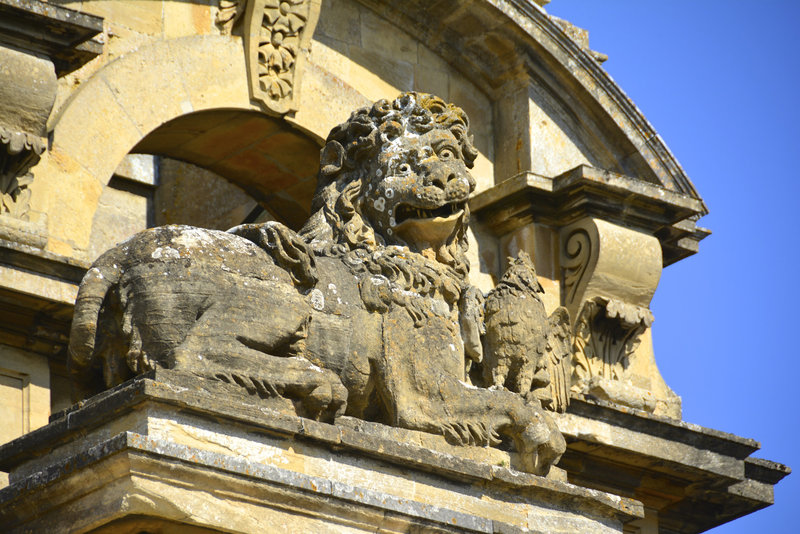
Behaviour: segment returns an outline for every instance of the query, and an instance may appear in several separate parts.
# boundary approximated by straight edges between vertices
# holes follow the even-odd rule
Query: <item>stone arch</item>
[[[319,152],[308,150],[309,143],[320,143],[330,129],[349,114],[355,102],[363,106],[364,96],[340,87],[336,92],[326,91],[327,104],[322,112],[314,95],[299,101],[298,110],[293,117],[270,118],[250,99],[245,61],[241,39],[228,36],[204,35],[152,42],[105,65],[77,90],[50,121],[51,147],[34,171],[33,208],[48,214],[48,249],[63,254],[85,256],[90,238],[93,215],[103,189],[124,157],[133,150],[153,150],[153,136],[165,142],[166,138],[202,114],[224,114],[231,120],[237,119],[259,125],[263,142],[283,145],[272,150],[291,149],[303,144],[309,161],[294,166],[302,170],[295,183],[257,184],[252,173],[235,172],[232,164],[223,169],[231,173],[226,177],[263,201],[276,194],[283,200],[308,188],[309,169],[317,165]],[[316,93],[328,83],[323,69],[308,68],[305,77]],[[296,191],[286,192],[301,181],[307,182]],[[37,189],[58,192],[54,194],[36,194]],[[188,160],[185,153],[170,155]]]
[[[237,185],[281,221],[294,228],[299,228],[309,215],[310,202],[315,189],[320,147],[317,140],[297,130],[286,121],[254,111],[237,109],[211,109],[182,115],[160,126],[145,137],[132,148],[132,152],[164,156],[194,164],[209,170]]]

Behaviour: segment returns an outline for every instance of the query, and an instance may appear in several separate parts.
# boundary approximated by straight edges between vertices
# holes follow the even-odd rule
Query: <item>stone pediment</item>
[[[375,0],[361,0],[364,4],[391,20],[405,21],[404,29],[446,59],[498,100],[514,86],[529,79],[549,96],[534,100],[553,100],[549,114],[559,111],[565,115],[561,119],[567,129],[575,129],[574,134],[585,155],[593,166],[621,174],[699,199],[696,189],[663,141],[640,111],[600,65],[593,52],[572,38],[555,19],[534,3],[525,0],[466,2],[447,2]],[[615,144],[619,147],[615,153],[608,153]]]
[[[643,225],[658,236],[664,250],[664,264],[668,265],[697,251],[698,242],[710,233],[694,223],[708,211],[695,187],[667,146],[635,105],[599,64],[598,54],[588,48],[587,39],[575,39],[575,29],[559,19],[550,16],[535,3],[520,0],[509,2],[439,2],[367,0],[362,2],[391,20],[401,20],[405,29],[461,71],[496,102],[495,127],[502,137],[495,140],[495,184],[509,179],[522,180],[520,173],[531,173],[555,182],[544,189],[558,189],[565,176],[583,172],[573,170],[582,165],[616,175],[627,183],[621,187],[640,199],[641,190],[653,185],[663,192],[677,194],[693,205],[667,221],[662,215]]]

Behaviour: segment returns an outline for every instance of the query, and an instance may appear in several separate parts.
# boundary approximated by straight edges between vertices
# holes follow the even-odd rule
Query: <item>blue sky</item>
[[[652,306],[656,319],[653,331],[657,362],[666,381],[683,399],[684,420],[761,441],[762,447],[755,455],[800,469],[800,413],[796,388],[800,374],[795,307],[800,303],[797,224],[800,185],[796,160],[800,149],[800,2],[769,0],[748,3],[742,0],[713,1],[553,0],[545,10],[589,30],[591,47],[610,56],[604,67],[643,112],[681,163],[711,211],[700,223],[714,233],[700,244],[700,253],[665,269]],[[777,484],[774,506],[709,531],[715,534],[797,532],[797,506],[800,501],[800,476],[798,472]]]

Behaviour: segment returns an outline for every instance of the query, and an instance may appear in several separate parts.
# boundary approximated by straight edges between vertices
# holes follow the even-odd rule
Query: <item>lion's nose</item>
[[[429,176],[429,183],[443,190],[445,190],[449,182],[456,180],[457,176],[454,172],[446,173],[448,172],[437,172],[433,171]]]

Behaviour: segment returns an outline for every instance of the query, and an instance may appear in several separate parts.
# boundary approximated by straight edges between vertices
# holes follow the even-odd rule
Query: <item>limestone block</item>
[[[205,0],[190,2],[172,0],[163,2],[163,37],[168,38],[214,33],[214,8],[218,0]]]
[[[114,98],[120,105],[142,135],[146,134],[162,124],[165,117],[174,117],[192,110],[187,108],[189,97],[184,87],[185,82],[181,70],[175,69],[176,55],[172,50],[156,43],[156,46],[144,46],[137,50],[133,61],[112,61],[101,71],[100,76],[108,87]],[[142,99],[143,94],[156,94],[159,98],[149,99]]]
[[[400,92],[413,90],[414,69],[412,64],[377,53],[368,48],[359,48],[350,46],[350,58],[355,64],[351,70],[351,78],[350,83],[372,100],[384,99],[392,99]]]
[[[163,2],[159,0],[92,0],[80,2],[80,7],[74,6],[72,7],[87,13],[100,16],[107,20],[114,21],[119,24],[134,31],[155,36],[162,33]]]
[[[74,159],[87,171],[94,176],[107,180],[122,159],[143,135],[140,126],[146,127],[141,120],[132,120],[127,108],[127,102],[120,99],[121,92],[137,101],[140,112],[152,117],[152,112],[147,110],[148,104],[141,98],[141,94],[147,94],[150,88],[141,85],[137,88],[140,92],[133,91],[139,77],[134,68],[125,68],[120,65],[115,68],[124,70],[130,77],[131,86],[124,87],[121,80],[116,82],[118,91],[112,91],[103,75],[99,73],[81,87],[68,108],[64,109],[58,121],[54,126],[52,151]],[[113,123],[114,135],[109,135],[108,126]],[[37,167],[33,171],[37,175]]]
[[[328,72],[330,76],[334,76],[343,84],[347,83],[350,79],[350,72],[352,63],[349,57],[349,45],[341,41],[335,40],[324,35],[314,36],[316,37],[311,47],[310,60],[317,68],[322,67]]]
[[[493,110],[492,103],[486,95],[467,79],[461,75],[456,74],[450,78],[448,99],[463,109],[467,114],[470,120],[470,129],[476,134],[483,134],[490,133],[492,129],[493,117],[492,119]]]
[[[58,90],[52,113],[48,120],[48,130],[52,130],[57,122],[64,107],[80,89],[82,84],[86,83],[95,74],[110,62],[141,47],[151,40],[151,36],[134,31],[126,27],[118,25],[114,20],[106,20],[103,34],[100,36],[104,42],[102,54],[78,69],[58,78]]]
[[[446,445],[442,438],[344,418],[334,426],[266,410],[260,402],[226,386],[171,372],[158,371],[154,377],[137,379],[118,390],[68,410],[44,430],[0,450],[0,464],[11,470],[12,490],[0,494],[0,521],[14,528],[61,532],[70,529],[102,528],[104,533],[135,519],[153,525],[184,525],[235,532],[250,532],[278,526],[301,532],[368,532],[379,528],[402,532],[416,529],[438,532],[513,532],[525,529],[564,534],[574,532],[622,533],[622,523],[643,515],[639,502],[508,469],[500,450],[495,457],[476,446],[467,454],[453,455],[459,448]],[[49,455],[39,454],[47,446]]]
[[[531,157],[530,144],[529,114],[526,88],[516,83],[510,83],[502,91],[502,96],[495,104],[495,112],[496,122],[495,126],[496,138],[495,181],[499,183],[531,168],[533,164]]]
[[[479,288],[484,294],[489,292],[495,286],[500,270],[500,261],[496,239],[484,226],[477,221],[473,220],[470,225],[467,235],[468,241],[467,257],[470,263],[470,282]]]
[[[27,133],[37,136],[45,135],[45,124],[54,101],[57,86],[55,70],[52,61],[10,48],[0,46],[0,126],[10,131]]]
[[[361,48],[384,58],[392,58],[396,61],[411,64],[417,63],[418,57],[418,43],[405,32],[393,24],[382,18],[367,8],[362,8],[360,12],[361,30]]]
[[[158,171],[159,161],[158,157],[147,154],[129,154],[122,161],[115,171],[115,175],[125,179],[145,185],[154,187],[158,185]]]
[[[582,164],[592,164],[604,168],[601,163],[589,158],[589,151],[584,145],[585,130],[592,126],[584,123],[578,124],[557,98],[550,94],[543,84],[530,80],[515,80],[508,83],[502,91],[503,95],[498,99],[496,132],[497,146],[497,180],[502,181],[521,172],[532,172],[549,177],[554,177]]]
[[[299,109],[294,117],[287,117],[286,121],[311,134],[320,141],[324,140],[333,127],[346,120],[353,109],[358,109],[370,104],[369,98],[344,81],[338,76],[332,73],[314,61],[312,56],[312,61],[308,61],[303,79],[304,87],[300,94],[300,100]],[[312,50],[319,49],[316,43]],[[335,101],[337,105],[330,104]]]
[[[82,257],[89,245],[91,230],[91,217],[102,191],[103,185],[79,163],[65,154],[57,147],[44,154],[42,160],[33,170],[35,179],[32,185],[32,208],[48,214],[47,222],[48,232],[47,250],[68,256]]]
[[[588,127],[584,122],[578,123],[560,103],[540,84],[531,84],[528,93],[528,118],[527,123],[530,131],[531,171],[549,177],[556,176],[580,165],[589,163],[588,150],[584,147],[581,132]]]
[[[491,137],[486,135],[475,135],[474,141],[475,145],[479,152],[478,156],[475,160],[472,172],[476,182],[476,193],[492,187],[495,174],[494,169],[492,151],[493,153],[492,141]]]
[[[163,63],[163,70],[156,74],[163,77],[174,71],[173,82],[185,87],[187,92],[187,99],[178,102],[181,113],[206,109],[221,108],[258,109],[250,100],[246,66],[240,38],[233,36],[206,36],[185,37],[168,42],[168,50],[154,53],[169,53],[172,63]],[[148,68],[156,68],[153,64]]]
[[[500,256],[502,261],[500,273],[506,268],[508,258],[516,258],[521,251],[530,255],[534,261],[538,278],[545,291],[541,298],[549,315],[561,304],[560,272],[558,267],[557,236],[553,229],[539,224],[531,223],[503,236],[500,240]]]
[[[148,227],[150,197],[108,185],[103,188],[103,192],[98,200],[92,223],[92,232],[88,254],[89,259],[94,260],[111,247]]]
[[[361,46],[362,42],[361,35],[361,7],[351,0],[323,0],[321,6],[320,17],[315,35],[323,35],[350,44]]]
[[[449,77],[448,75],[449,65],[442,69],[424,65],[419,63],[414,66],[414,90],[433,94],[442,95],[446,99],[449,94]],[[425,48],[421,44],[419,48]]]

